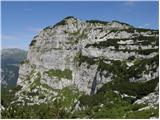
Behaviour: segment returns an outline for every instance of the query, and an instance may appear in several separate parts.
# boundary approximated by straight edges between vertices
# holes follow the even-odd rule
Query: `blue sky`
[[[52,25],[53,25],[67,16],[74,16],[78,18],[83,20],[96,19],[106,21],[118,20],[119,21],[128,23],[136,27],[141,27],[154,29],[158,29],[158,2],[154,1],[154,2],[149,1],[141,2],[132,1],[114,2],[78,2],[37,2],[30,1],[26,2],[2,2],[1,6],[2,14],[2,48],[19,48],[27,50],[30,43],[33,37],[34,36],[42,29],[47,26]]]

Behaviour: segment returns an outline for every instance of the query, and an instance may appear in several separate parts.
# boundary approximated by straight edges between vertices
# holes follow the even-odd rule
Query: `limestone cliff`
[[[57,98],[61,96],[62,92],[66,88],[76,92],[77,98],[73,99],[72,103],[77,103],[78,99],[81,94],[85,94],[89,95],[96,94],[99,89],[104,85],[114,80],[125,80],[131,83],[144,83],[152,81],[157,85],[158,81],[158,69],[159,71],[158,62],[159,55],[158,52],[158,42],[159,32],[156,30],[144,29],[136,28],[128,24],[117,21],[108,22],[93,20],[84,21],[73,17],[68,17],[53,26],[49,26],[40,31],[38,35],[34,37],[30,45],[27,57],[27,59],[21,64],[19,72],[19,76],[17,84],[22,87],[21,90],[16,93],[18,100],[13,102],[20,101],[24,103],[28,100],[30,105],[37,104],[49,101],[53,101]],[[154,93],[154,90],[150,91]]]

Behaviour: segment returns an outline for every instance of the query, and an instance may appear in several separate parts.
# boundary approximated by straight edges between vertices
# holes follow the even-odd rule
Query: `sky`
[[[41,30],[47,26],[55,24],[67,16],[73,16],[79,19],[86,20],[91,20],[89,19],[108,21],[117,20],[123,22],[128,23],[136,27],[140,27],[154,29],[158,29],[159,25],[158,24],[158,14],[159,16],[158,9],[158,1],[131,1],[115,2],[111,1],[91,2],[58,2],[54,1],[46,2],[35,2],[31,1],[25,2],[15,2],[3,1],[1,4],[1,19],[2,29],[1,33],[2,45],[2,49],[7,48],[18,48],[28,50],[28,47],[33,37]]]

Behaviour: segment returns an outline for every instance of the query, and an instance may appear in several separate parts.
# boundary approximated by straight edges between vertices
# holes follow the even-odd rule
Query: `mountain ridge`
[[[157,117],[156,111],[158,102],[154,103],[158,98],[157,91],[159,63],[158,62],[159,56],[158,52],[159,46],[158,38],[159,30],[142,29],[136,28],[128,24],[119,22],[108,22],[92,20],[93,21],[83,21],[70,16],[63,19],[63,20],[52,26],[47,27],[40,31],[38,35],[34,37],[30,45],[26,60],[21,63],[17,85],[21,86],[19,90],[15,94],[16,99],[11,103],[32,106],[52,102],[56,105],[54,102],[59,101],[63,106],[64,110],[72,116],[71,118],[79,118],[77,117],[86,118],[111,118],[115,112],[121,118],[125,117],[127,118],[131,118],[136,116],[138,110],[145,107],[140,103],[145,103],[145,106],[149,106],[147,110],[155,109],[155,116]],[[130,113],[125,112],[125,106],[128,106],[128,111],[134,111]],[[121,112],[117,113],[115,109],[118,105]],[[153,116],[152,115],[146,116],[146,114],[140,117],[148,118]],[[154,100],[150,100],[150,96],[154,96]],[[103,110],[96,113],[97,108]],[[112,109],[108,106],[113,106]],[[93,111],[90,110],[94,107]],[[89,113],[85,112],[89,110]],[[80,115],[82,111],[83,115]]]

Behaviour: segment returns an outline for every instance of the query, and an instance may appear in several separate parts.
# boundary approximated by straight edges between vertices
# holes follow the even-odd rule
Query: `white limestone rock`
[[[110,61],[120,60],[121,61],[127,61],[128,68],[134,65],[132,62],[128,61],[128,58],[133,56],[137,59],[149,59],[159,54],[156,52],[151,52],[150,54],[146,55],[139,54],[135,51],[127,52],[129,51],[120,51],[120,49],[126,50],[126,48],[132,50],[139,50],[139,46],[142,44],[137,43],[132,39],[136,36],[141,35],[147,36],[152,34],[150,32],[144,33],[136,31],[131,32],[127,32],[127,30],[134,27],[127,24],[122,23],[115,21],[110,22],[105,24],[101,23],[93,23],[80,20],[73,17],[68,17],[63,20],[61,24],[52,26],[50,26],[39,32],[39,34],[35,37],[30,45],[27,57],[27,61],[20,66],[19,75],[17,85],[22,86],[22,90],[16,94],[20,100],[25,97],[21,94],[25,91],[28,92],[32,91],[31,87],[38,78],[39,80],[39,85],[35,85],[37,90],[34,90],[34,92],[38,91],[45,95],[53,95],[53,97],[47,97],[51,100],[59,93],[51,89],[59,90],[66,87],[73,86],[77,87],[79,91],[81,91],[87,94],[95,93],[98,89],[108,82],[112,81],[114,74],[107,71],[98,72],[98,63],[92,65],[86,62],[82,62],[80,66],[76,65],[80,62],[76,59],[77,53],[81,52],[83,56],[85,56],[91,59],[96,58],[97,60],[101,58],[109,60],[107,62],[107,65],[111,63]],[[44,72],[51,70],[58,70],[63,71],[67,69],[71,71],[72,79],[63,78],[59,79],[56,75],[51,77]],[[87,48],[86,45],[91,44],[97,43],[108,40],[111,39],[120,39],[116,42],[119,47],[118,51],[114,45],[108,46],[104,48],[97,48],[92,46]],[[158,70],[151,75],[151,71],[149,74],[143,74],[141,78],[139,79],[130,78],[131,81],[139,81],[144,80],[146,81],[158,77]],[[141,48],[146,50],[151,49],[156,49],[159,47],[155,45],[147,45],[145,46],[141,46]],[[34,104],[39,98],[33,97]],[[44,87],[46,85],[50,88]],[[108,73],[108,76],[104,75]],[[39,73],[39,78],[37,77]]]

